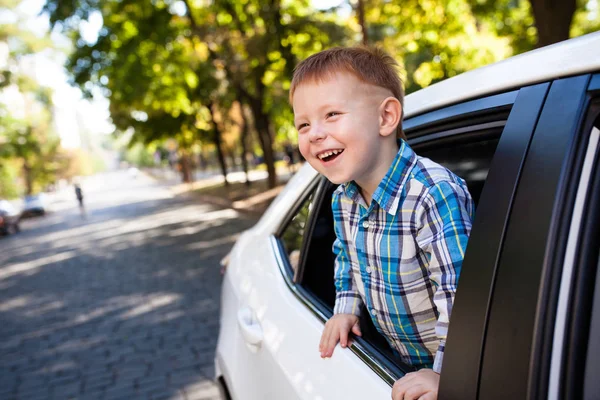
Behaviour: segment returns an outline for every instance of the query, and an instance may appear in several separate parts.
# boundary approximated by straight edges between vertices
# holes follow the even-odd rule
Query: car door
[[[386,342],[363,319],[364,333],[349,349],[337,348],[331,359],[323,360],[319,357],[318,345],[325,321],[331,317],[334,296],[332,243],[333,233],[330,202],[332,187],[325,180],[306,182],[299,179],[276,200],[266,218],[243,238],[232,254],[232,266],[225,283],[238,288],[237,300],[223,298],[224,315],[236,314],[239,318],[236,323],[222,321],[222,336],[236,336],[223,341],[231,344],[228,357],[236,362],[223,363],[235,366],[235,371],[228,371],[233,397],[239,399],[389,398],[393,382],[412,368],[399,362],[386,348]],[[468,245],[460,286],[476,286],[477,290],[465,295],[466,301],[483,300],[483,308],[477,302],[470,305],[472,313],[469,327],[474,330],[464,340],[475,339],[468,345],[474,348],[466,357],[477,357],[479,336],[485,324],[487,301],[491,288],[505,225],[504,215],[509,212],[525,155],[549,85],[539,84],[442,108],[408,119],[404,123],[409,142],[418,153],[446,165],[468,181],[469,187],[478,203],[471,240],[478,242],[477,246]],[[467,375],[479,366],[463,366]],[[452,351],[450,337],[446,351]],[[442,381],[448,369],[444,366]],[[459,289],[457,303],[461,301]],[[247,323],[246,329],[240,321]]]
[[[293,279],[291,252],[299,251],[304,237],[303,228],[307,226],[317,193],[316,181],[309,179],[317,175],[306,165],[276,200],[260,223],[241,238],[231,254],[223,290],[221,332],[218,348],[222,360],[217,364],[226,366],[230,370],[224,371],[233,399],[286,399],[381,398],[389,397],[389,385],[349,351],[338,350],[332,359],[322,360],[319,355],[318,344],[324,324],[299,297]]]
[[[571,287],[572,272],[564,276],[573,247],[571,238],[581,230],[582,213],[576,221],[577,198],[583,194],[580,204],[585,204],[587,182],[582,185],[584,165],[597,163],[597,150],[589,148],[598,144],[591,129],[581,129],[587,110],[598,89],[592,89],[594,80],[589,74],[556,80],[551,83],[532,137],[521,165],[518,184],[513,191],[510,208],[494,218],[502,221],[501,246],[488,250],[474,227],[469,248],[475,256],[465,260],[465,268],[485,256],[484,251],[496,259],[496,266],[486,282],[492,284],[485,290],[478,289],[482,284],[474,273],[467,273],[461,278],[451,326],[439,398],[484,399],[528,398],[535,399],[580,397],[562,397],[563,385],[560,376],[567,353],[561,351],[565,345],[565,321],[571,321],[566,307],[573,304],[567,294],[560,312],[559,300],[565,287]],[[485,211],[493,215],[494,209]],[[556,372],[551,376],[552,367]]]
[[[271,330],[272,343],[263,348],[265,355],[254,358],[254,368],[284,372],[278,376],[278,381],[287,379],[286,386],[290,393],[277,393],[264,387],[263,398],[313,398],[317,395],[323,398],[388,398],[394,381],[411,369],[393,359],[375,333],[360,339],[349,349],[336,349],[331,360],[320,360],[317,349],[324,322],[331,316],[333,293],[332,277],[331,236],[327,234],[330,188],[324,183],[317,188],[308,208],[309,217],[299,253],[293,254],[283,243],[288,222],[284,221],[271,237],[272,260],[277,266],[269,280],[256,277],[255,303],[251,305],[262,328]],[[465,263],[478,255],[487,258],[471,272],[471,277],[487,278],[487,286],[480,282],[478,295],[488,299],[497,259],[493,249],[500,247],[505,219],[490,220],[490,216],[508,212],[527,148],[549,85],[541,84],[455,105],[423,114],[405,121],[409,142],[417,152],[447,165],[466,178],[477,199],[481,195],[479,210],[493,210],[501,212],[486,214],[478,211],[473,232],[486,247],[470,255],[468,247]],[[495,153],[491,168],[479,168],[477,154],[478,148],[488,153],[493,136],[497,140],[488,159]],[[460,154],[472,154],[472,159],[461,160]],[[485,181],[492,181],[488,190],[484,185]],[[485,311],[477,316],[485,319]],[[457,149],[448,153],[447,148]],[[293,215],[286,220],[293,221]]]

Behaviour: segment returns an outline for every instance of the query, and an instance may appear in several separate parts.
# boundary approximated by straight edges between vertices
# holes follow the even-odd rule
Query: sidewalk
[[[156,180],[168,186],[174,195],[188,194],[196,197],[201,201],[241,211],[259,215],[263,213],[272,201],[280,192],[293,174],[286,168],[279,168],[277,172],[277,184],[275,188],[269,189],[267,181],[268,175],[266,171],[258,170],[249,171],[250,186],[245,183],[246,177],[243,172],[232,172],[227,175],[229,185],[225,186],[222,175],[215,173],[196,174],[197,180],[191,183],[180,183],[180,175],[170,170],[145,170],[144,172]],[[296,170],[300,168],[299,164]]]

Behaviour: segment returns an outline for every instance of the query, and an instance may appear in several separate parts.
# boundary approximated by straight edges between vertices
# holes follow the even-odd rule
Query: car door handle
[[[261,327],[252,310],[248,307],[243,307],[238,310],[237,319],[238,325],[247,343],[254,346],[260,346],[262,342],[263,338],[263,332]]]

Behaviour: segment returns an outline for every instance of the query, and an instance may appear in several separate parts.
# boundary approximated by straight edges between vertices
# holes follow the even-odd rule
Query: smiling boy
[[[360,336],[359,317],[365,308],[375,326],[403,361],[416,367],[420,371],[408,374],[394,384],[392,399],[436,399],[447,331],[458,279],[471,225],[474,206],[465,182],[445,168],[416,154],[406,142],[402,128],[403,88],[397,73],[397,62],[378,48],[331,48],[311,56],[297,66],[291,85],[290,96],[302,155],[317,171],[339,186],[332,198],[336,239],[334,245],[336,298],[333,317],[326,323],[319,347],[322,357],[330,357],[337,343],[347,347],[349,332]]]

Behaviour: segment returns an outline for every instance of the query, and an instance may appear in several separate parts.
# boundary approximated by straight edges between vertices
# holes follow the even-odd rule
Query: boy
[[[347,347],[349,331],[360,336],[359,317],[364,305],[378,331],[384,336],[403,361],[421,370],[407,375],[394,384],[392,399],[436,399],[447,329],[458,278],[470,230],[474,206],[464,181],[442,166],[415,154],[405,141],[402,126],[403,89],[396,70],[398,64],[380,49],[358,48],[335,48],[318,53],[301,62],[295,70],[290,90],[290,100],[293,106],[301,154],[315,169],[339,186],[333,195],[332,204],[337,238],[334,244],[336,298],[333,317],[326,323],[319,348],[322,357],[330,357],[336,344]]]

